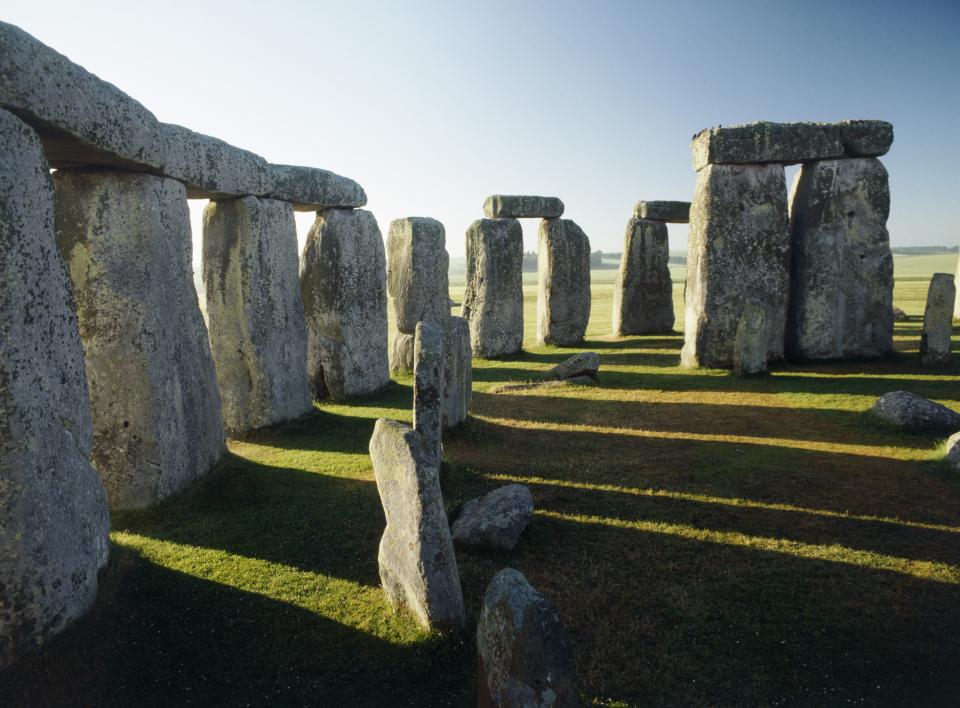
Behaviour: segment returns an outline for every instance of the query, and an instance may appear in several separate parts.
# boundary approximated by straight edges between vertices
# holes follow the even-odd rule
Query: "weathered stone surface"
[[[301,166],[274,164],[267,164],[268,197],[291,202],[295,210],[306,211],[320,211],[329,208],[360,208],[367,204],[367,196],[363,188],[353,180],[323,169]]]
[[[553,380],[567,379],[582,376],[594,376],[597,372],[600,366],[600,360],[599,355],[594,352],[581,352],[558,364],[546,372],[545,378]]]
[[[454,542],[461,545],[494,548],[512,550],[533,517],[533,498],[529,488],[520,484],[511,484],[494,490],[482,497],[471,500],[464,504],[451,526],[451,534]]]
[[[379,548],[379,567],[381,581],[390,603],[410,610],[422,625],[430,629],[453,630],[464,622],[464,608],[459,576],[439,483],[439,472],[436,461],[421,435],[410,427],[392,420],[378,419],[370,443],[370,452],[377,486],[386,519],[386,526]]]
[[[949,364],[951,360],[952,310],[956,297],[956,289],[951,275],[947,273],[934,273],[928,289],[920,347],[921,364],[929,366],[939,366]]]
[[[679,223],[684,224],[689,222],[690,203],[683,201],[659,201],[637,201],[634,211],[634,218],[669,223]]]
[[[388,292],[392,300],[398,331],[411,334],[419,321],[426,321],[439,326],[450,316],[448,280],[449,259],[445,246],[445,233],[443,225],[435,219],[420,217],[410,217],[391,221],[387,242],[387,276]]]
[[[784,171],[782,165],[709,165],[698,173],[695,194],[691,209],[686,291],[685,341],[681,357],[684,366],[731,367],[736,329],[747,298],[754,298],[765,309],[768,332],[768,360],[775,361],[783,357],[788,295],[790,250]]]
[[[945,459],[954,471],[960,471],[960,431],[949,437],[946,444],[946,448]]]
[[[791,199],[791,290],[787,332],[788,353],[793,358],[805,360],[876,357],[889,353],[893,347],[893,261],[886,224],[890,201],[887,171],[874,157],[813,162],[804,165],[794,181]]]
[[[179,125],[160,124],[159,134],[164,146],[163,174],[183,182],[187,187],[187,195],[191,198],[219,198],[237,195],[261,195],[270,190],[268,163],[261,157],[251,152],[237,148],[217,138],[197,133]]]
[[[466,234],[466,287],[462,307],[462,316],[469,322],[471,343],[474,355],[485,358],[521,351],[523,340],[523,307],[522,274],[523,240],[519,221],[512,219],[479,219],[471,225]]]
[[[889,122],[877,120],[846,120],[827,125],[829,130],[837,131],[846,157],[877,157],[886,154],[889,150],[892,144],[894,136],[893,127]]]
[[[542,707],[563,708],[581,705],[578,690],[575,660],[570,639],[553,605],[531,586],[523,574],[511,568],[506,568],[495,575],[486,589],[477,629],[478,675],[478,706],[502,708],[538,708]]]
[[[871,408],[872,413],[888,423],[903,431],[917,433],[927,432],[934,433],[950,433],[960,429],[960,414],[942,405],[905,391],[894,391],[882,395]]]
[[[514,195],[491,195],[484,202],[484,215],[489,218],[560,218],[564,211],[564,204],[560,199],[553,197]]]
[[[412,372],[414,363],[414,343],[415,335],[396,331],[394,337],[390,351],[390,368],[391,372],[404,373]]]
[[[85,357],[94,428],[92,462],[102,478],[112,509],[144,508],[180,490],[210,469],[226,450],[217,380],[207,332],[200,312],[192,275],[190,223],[184,186],[176,181],[143,174],[106,171],[67,170],[55,172],[57,241],[72,281]]]
[[[571,346],[580,343],[583,339],[590,316],[591,302],[590,273],[590,239],[574,221],[566,219],[543,219],[539,228],[537,326],[537,344],[549,343],[561,346]]]
[[[92,605],[97,592],[97,572],[108,559],[110,524],[104,487],[88,460],[91,448],[92,425],[81,343],[68,280],[55,243],[53,193],[48,167],[37,134],[15,116],[0,109],[0,431],[0,671],[65,628]]]
[[[433,454],[434,462],[439,470],[441,458],[441,436],[443,424],[444,354],[444,334],[442,328],[427,322],[420,322],[416,324],[414,355],[413,419],[414,428],[423,438],[425,447]]]
[[[202,265],[211,348],[218,378],[224,424],[229,433],[240,433],[300,416],[312,409],[306,370],[306,327],[298,277],[297,236],[292,207],[285,202],[254,197],[209,202],[203,217],[203,256]]]
[[[330,209],[319,213],[310,231],[301,257],[300,272],[301,293],[306,316],[308,337],[307,372],[315,397],[341,399],[378,390],[388,383],[386,265],[383,241],[374,216],[366,210]]]
[[[444,323],[444,399],[443,424],[445,429],[451,429],[465,421],[469,413],[472,396],[472,354],[469,325],[464,318],[451,316]]]
[[[768,337],[766,321],[766,313],[763,307],[754,299],[747,299],[736,332],[734,347],[734,367],[736,374],[741,376],[761,374],[767,372],[767,347]]]
[[[673,305],[673,286],[669,269],[669,244],[666,224],[643,219],[631,218],[627,225],[620,267],[614,283],[613,302],[613,332],[619,336],[672,331],[675,320]]]

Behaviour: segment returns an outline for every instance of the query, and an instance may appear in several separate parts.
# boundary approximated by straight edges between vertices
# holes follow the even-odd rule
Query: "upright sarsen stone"
[[[791,271],[787,345],[790,357],[803,360],[877,357],[893,350],[893,261],[886,224],[890,201],[887,171],[876,158],[857,158],[814,162],[804,165],[795,179],[791,201]]]
[[[55,246],[53,193],[49,171],[37,134],[15,116],[0,109],[0,365],[0,671],[65,628],[93,604],[97,589],[97,572],[107,562],[109,522],[106,496],[99,477],[90,465],[92,425],[81,343],[67,276]]]
[[[444,327],[444,386],[443,425],[444,429],[453,428],[466,420],[470,408],[472,396],[472,352],[469,325],[464,318],[452,316],[446,320]]]
[[[93,463],[104,482],[112,509],[144,508],[180,490],[210,469],[226,450],[217,380],[207,335],[192,279],[190,224],[184,185],[169,179],[134,173],[66,170],[55,173],[57,242],[73,283],[93,413]]]
[[[956,296],[956,289],[951,275],[947,273],[935,273],[930,282],[926,302],[920,348],[921,364],[931,366],[949,365],[951,358],[952,316],[951,312]]]
[[[954,319],[960,319],[960,258],[958,258],[956,273],[954,279],[954,283],[956,292],[956,296],[954,305],[953,316]]]
[[[203,215],[203,271],[211,347],[217,371],[225,426],[228,432],[240,433],[300,416],[313,408],[306,373],[306,328],[298,278],[297,238],[292,206],[285,202],[249,196],[236,199],[210,202]]]
[[[613,332],[619,336],[672,331],[675,321],[673,303],[673,289],[669,266],[669,245],[667,227],[665,223],[632,217],[627,225],[620,267],[614,283],[613,300]]]
[[[386,265],[383,241],[374,216],[367,210],[329,209],[318,213],[305,244],[300,263],[300,282],[308,334],[307,365],[308,378],[316,398],[341,399],[378,390],[389,383],[387,319]]]
[[[424,444],[432,453],[438,470],[441,462],[441,440],[443,416],[444,362],[444,338],[442,328],[427,322],[420,322],[416,324],[415,341],[413,407],[413,427],[423,438]]]
[[[469,322],[471,342],[475,356],[488,358],[520,351],[523,343],[523,306],[522,273],[523,243],[521,225],[516,219],[479,219],[471,225],[466,234],[466,288],[463,300],[462,315]]]
[[[685,339],[681,359],[684,366],[732,367],[736,330],[747,299],[753,297],[764,310],[768,335],[768,361],[783,358],[788,296],[790,251],[784,170],[780,164],[764,165],[708,165],[698,172],[695,193],[691,208],[686,296]]]
[[[538,266],[537,344],[547,343],[562,346],[574,345],[582,341],[589,321],[591,304],[590,273],[590,243],[588,237],[576,223],[568,219],[543,219],[540,224],[539,235]]]

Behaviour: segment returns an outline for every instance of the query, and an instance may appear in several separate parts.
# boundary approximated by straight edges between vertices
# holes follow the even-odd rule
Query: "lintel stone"
[[[484,203],[484,214],[489,218],[558,218],[564,214],[564,204],[559,198],[538,196],[520,195],[490,195]]]
[[[690,202],[678,201],[638,201],[634,210],[634,216],[639,219],[669,223],[679,223],[684,224],[689,222]]]

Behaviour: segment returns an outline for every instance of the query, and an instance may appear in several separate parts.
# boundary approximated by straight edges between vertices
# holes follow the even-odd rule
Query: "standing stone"
[[[484,202],[484,215],[489,218],[543,218],[548,219],[561,217],[564,211],[564,204],[559,198],[538,196],[520,195],[491,195]]]
[[[953,319],[960,319],[960,258],[958,258],[957,266],[954,281],[955,289],[957,293],[954,304]]]
[[[463,317],[450,316],[444,324],[444,398],[443,421],[444,429],[451,429],[465,421],[469,412],[472,396],[472,354],[469,325]]]
[[[208,203],[203,216],[203,271],[211,346],[218,378],[225,426],[228,432],[241,433],[302,415],[313,408],[306,373],[306,328],[299,287],[296,229],[291,205],[285,202],[248,196],[242,198]]]
[[[466,234],[466,287],[462,307],[462,315],[469,323],[473,354],[484,359],[521,351],[523,341],[523,306],[522,273],[523,243],[520,223],[515,219],[479,219],[471,225]]]
[[[390,353],[390,369],[392,372],[403,373],[412,372],[414,359],[414,345],[415,335],[411,333],[406,333],[395,331]]]
[[[947,273],[935,273],[931,280],[928,291],[920,347],[921,364],[928,366],[948,365],[951,360],[952,315],[951,310],[956,297],[956,289],[951,275]]]
[[[791,357],[803,360],[880,357],[893,349],[893,261],[886,224],[890,201],[887,171],[875,157],[814,162],[804,165],[794,181],[791,202],[791,290],[787,334],[788,353]]]
[[[766,165],[708,165],[698,172],[691,216],[686,294],[685,338],[681,359],[683,366],[732,367],[736,330],[747,299],[754,298],[765,311],[768,333],[768,361],[783,358],[788,296],[790,250],[784,170],[781,165]]]
[[[426,629],[454,630],[464,622],[464,606],[458,570],[439,483],[439,471],[432,451],[420,433],[396,421],[378,419],[370,443],[370,452],[377,486],[386,519],[386,527],[380,543],[378,560],[381,582],[392,605],[409,609]]]
[[[388,384],[386,267],[383,241],[374,216],[367,210],[329,209],[318,213],[303,250],[300,267],[301,292],[307,323],[307,366],[308,378],[316,399],[331,397],[338,400],[378,390]]]
[[[477,627],[478,679],[478,706],[501,708],[539,708],[545,706],[564,708],[580,705],[575,660],[569,636],[552,604],[531,586],[523,574],[513,568],[506,568],[495,575],[486,590]]]
[[[68,170],[55,173],[57,242],[73,283],[93,413],[94,435],[92,461],[102,478],[113,510],[145,508],[179,491],[208,470],[226,451],[217,377],[192,278],[191,233],[185,188],[174,180],[136,173]]]
[[[746,303],[737,328],[734,347],[734,367],[736,375],[743,376],[760,374],[767,372],[767,338],[766,313],[762,306],[754,299],[748,299]]]
[[[420,322],[416,324],[415,341],[413,407],[413,420],[414,428],[423,438],[425,446],[432,451],[435,464],[439,470],[441,458],[441,439],[443,414],[444,362],[443,331],[435,325],[425,322]]]
[[[591,305],[590,270],[590,243],[588,237],[574,221],[567,219],[543,219],[539,230],[538,275],[537,338],[538,344],[554,344],[560,346],[572,346],[582,341],[589,321]]]
[[[620,267],[614,283],[613,306],[613,328],[616,335],[620,336],[672,331],[675,320],[673,302],[673,289],[669,266],[669,243],[666,223],[631,217],[627,226]]]
[[[0,109],[0,349],[0,671],[25,654],[35,650],[85,612],[96,599],[98,570],[107,563],[109,518],[103,485],[89,462],[92,427],[82,348],[67,275],[57,251],[54,230],[54,201],[49,169],[37,134],[15,116]]]

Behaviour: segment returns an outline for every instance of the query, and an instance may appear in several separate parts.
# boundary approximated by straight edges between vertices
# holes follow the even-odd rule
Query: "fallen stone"
[[[576,223],[567,219],[541,220],[539,232],[538,271],[537,332],[538,345],[548,343],[560,346],[574,346],[583,340],[590,315],[591,303],[590,272],[590,243],[588,237]]]
[[[905,391],[894,391],[882,395],[871,408],[873,414],[902,431],[914,433],[949,433],[960,429],[960,414],[942,405]]]
[[[383,242],[375,217],[366,210],[329,209],[319,213],[307,237],[300,263],[300,283],[308,333],[307,372],[314,396],[319,399],[329,397],[338,400],[379,390],[389,383],[387,315],[386,266]]]
[[[515,353],[521,350],[523,341],[523,307],[522,274],[523,241],[520,223],[514,219],[479,219],[471,225],[466,234],[466,287],[462,307],[462,316],[469,322],[471,342],[475,356],[486,358]]]
[[[441,460],[441,435],[443,427],[444,351],[443,329],[427,322],[419,322],[416,326],[415,339],[413,401],[413,427],[423,437],[424,445],[432,452],[438,470]]]
[[[735,334],[747,297],[753,297],[765,310],[768,333],[768,361],[775,361],[783,358],[788,296],[790,251],[784,171],[782,165],[708,165],[698,172],[695,194],[691,209],[686,289],[685,340],[680,360],[684,366],[732,368]]]
[[[410,610],[424,628],[448,631],[460,627],[464,620],[464,607],[459,575],[439,483],[439,470],[432,452],[421,435],[408,426],[386,419],[378,419],[370,443],[370,453],[377,486],[386,519],[386,527],[380,543],[378,559],[381,582],[392,605]]]
[[[323,169],[301,166],[274,164],[267,164],[268,197],[292,203],[295,210],[302,211],[321,211],[331,208],[361,208],[367,204],[367,196],[363,188],[354,180]]]
[[[54,174],[58,247],[71,277],[84,349],[93,417],[93,464],[102,478],[112,509],[136,509],[150,506],[179,491],[208,471],[225,451],[225,437],[215,368],[193,281],[190,222],[185,190],[180,182],[144,174],[108,171],[62,170]]]
[[[0,109],[0,282],[0,472],[0,671],[28,653],[32,653],[91,608],[97,593],[98,570],[108,562],[110,521],[103,485],[89,461],[93,435],[83,352],[67,274],[57,252],[54,230],[54,200],[49,168],[36,132],[12,114]]]
[[[534,508],[532,494],[527,486],[519,484],[512,484],[496,489],[480,498],[471,500],[464,504],[451,526],[451,533],[454,543],[466,546],[483,547],[510,550],[514,549],[521,535],[531,521]]]
[[[510,195],[490,195],[484,203],[484,215],[489,218],[543,218],[548,219],[561,217],[564,211],[564,204],[560,199],[553,197]]]
[[[531,586],[523,574],[511,568],[506,568],[495,575],[486,589],[477,628],[478,675],[477,680],[478,706],[502,708],[550,706],[554,708],[581,706],[577,681],[576,664],[569,636],[552,604]]]
[[[582,376],[594,376],[597,372],[600,366],[600,362],[599,355],[593,352],[581,352],[561,362],[546,372],[545,378],[554,380],[567,379]]]
[[[414,334],[409,334],[401,332],[394,332],[394,337],[390,353],[390,371],[397,373],[409,373],[413,371],[414,359]]]
[[[637,201],[634,211],[634,218],[669,223],[675,223],[684,224],[689,222],[690,203],[682,201]]]
[[[960,472],[960,431],[950,436],[946,443],[945,459],[954,471]]]
[[[666,224],[632,217],[627,226],[620,266],[614,283],[613,306],[613,327],[615,334],[621,336],[672,331],[675,320],[673,302],[673,286],[669,269],[669,244]]]
[[[736,332],[734,348],[734,367],[736,375],[743,376],[761,374],[767,372],[767,348],[768,336],[766,322],[766,311],[756,300],[748,299],[745,304]]]
[[[953,315],[954,319],[960,319],[960,259],[958,259],[957,267],[954,281],[955,289],[957,294],[954,305],[954,313]]]
[[[464,422],[468,417],[472,396],[472,355],[469,326],[466,320],[460,317],[449,316],[444,324],[444,398],[443,421],[444,429],[451,429]]]
[[[391,221],[387,242],[387,276],[388,292],[392,300],[398,331],[411,334],[420,320],[441,326],[450,314],[449,307],[448,281],[449,259],[445,246],[445,233],[443,225],[437,220],[421,217],[410,217]]]
[[[881,357],[893,350],[893,260],[886,223],[889,212],[890,197],[887,172],[882,164],[873,157],[812,162],[804,165],[794,181],[791,199],[791,253],[790,302],[787,330],[788,353],[793,359],[808,360]]]
[[[956,289],[951,275],[947,273],[935,273],[932,277],[928,290],[920,346],[920,355],[921,363],[926,366],[941,366],[951,363],[952,314],[952,310],[956,297]]]
[[[237,434],[300,416],[313,409],[306,371],[306,327],[298,280],[297,236],[292,207],[287,202],[251,197],[209,202],[203,214],[203,272],[210,343],[219,385],[224,425],[228,433]]]
[[[908,320],[907,314],[901,308],[897,307],[893,307],[892,314],[894,322],[900,322]]]

